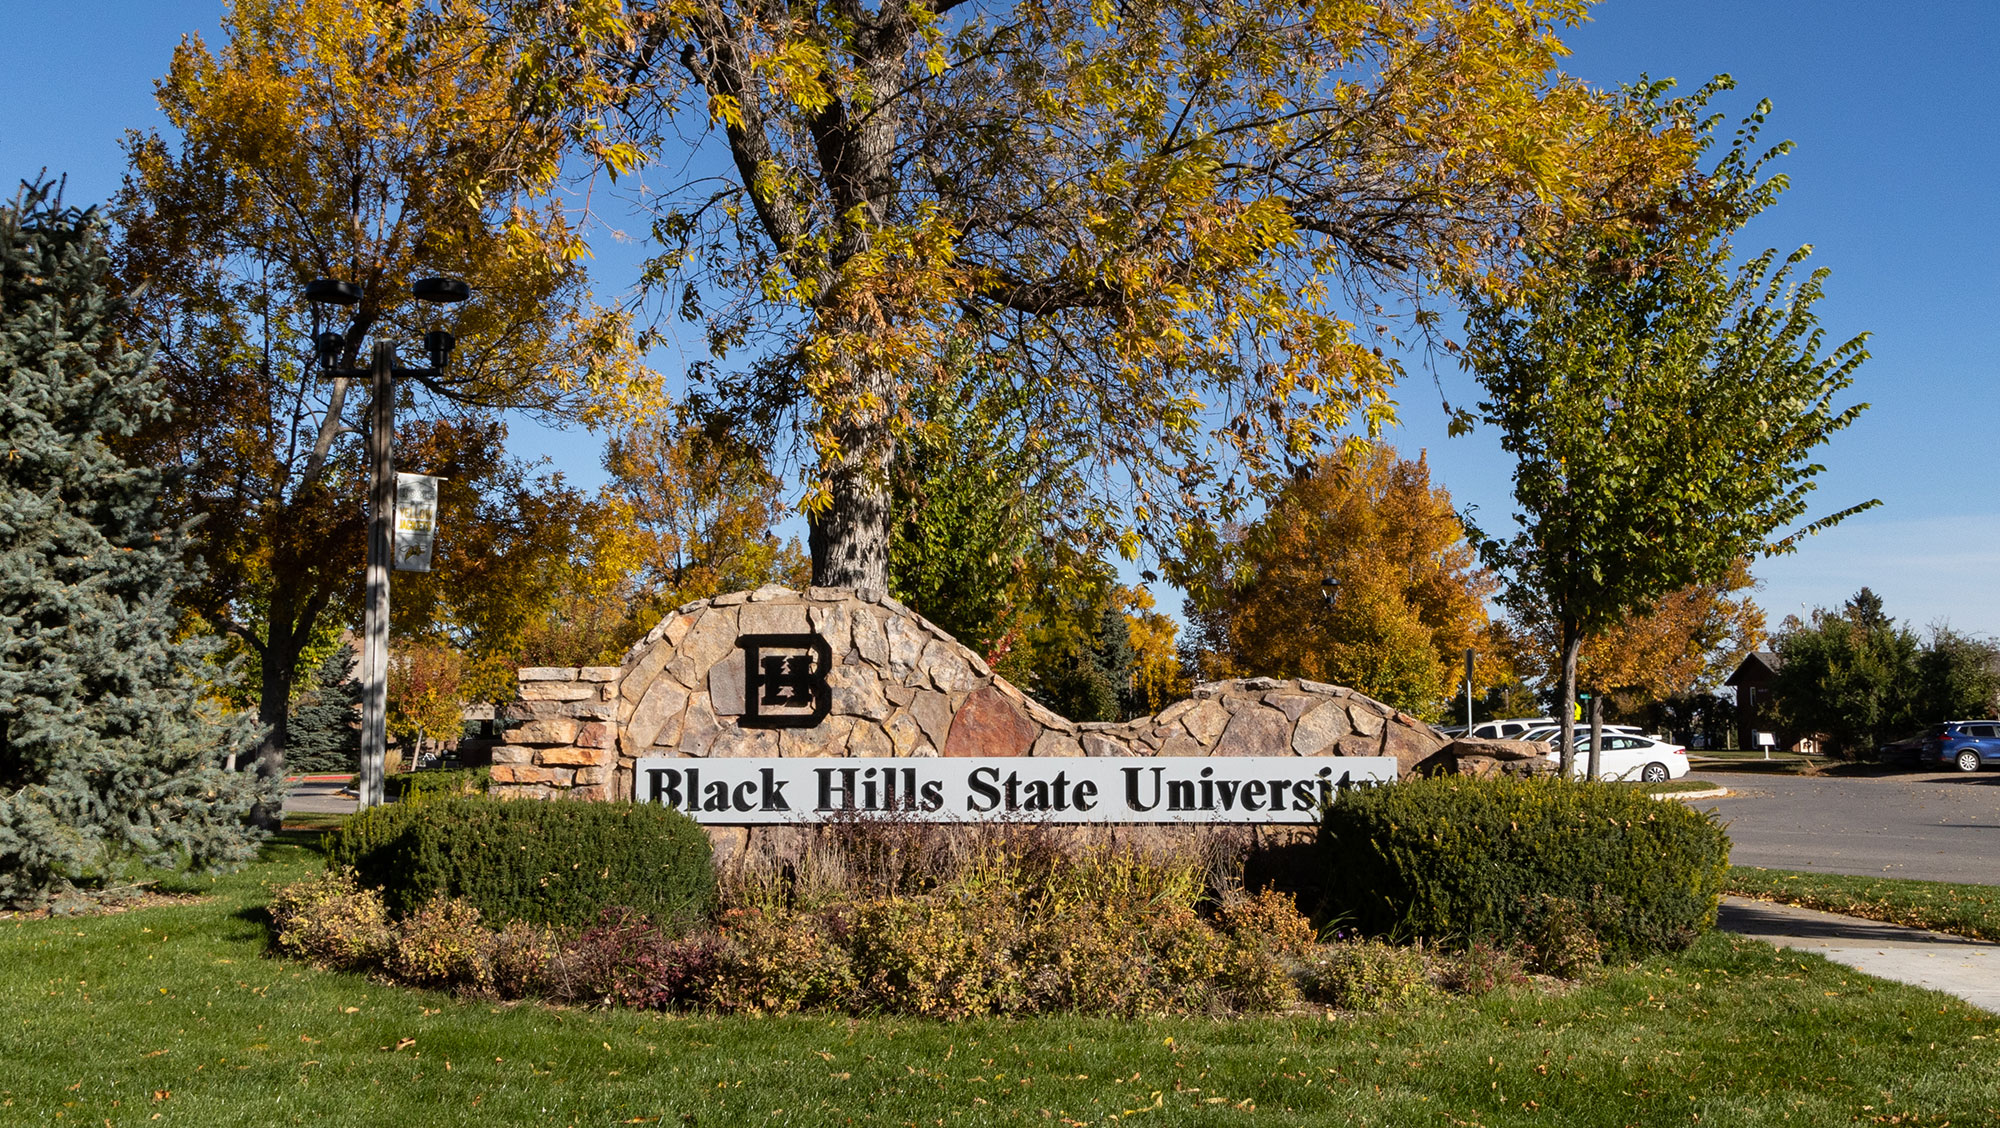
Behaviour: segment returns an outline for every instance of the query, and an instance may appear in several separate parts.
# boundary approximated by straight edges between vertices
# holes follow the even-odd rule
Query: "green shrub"
[[[370,967],[384,958],[394,940],[385,905],[376,891],[361,887],[352,868],[333,865],[315,877],[275,888],[270,908],[277,947],[284,953],[322,967],[347,970]]]
[[[1326,947],[1301,967],[1299,989],[1308,1000],[1343,1009],[1372,1011],[1392,1008],[1415,1002],[1431,993],[1425,954],[1421,947],[1395,945],[1372,940],[1344,941]]]
[[[490,789],[490,769],[486,767],[401,773],[387,776],[384,781],[385,794],[390,801],[410,804],[426,803],[454,797],[485,794]]]
[[[1728,863],[1728,838],[1713,815],[1605,784],[1555,780],[1482,779],[1448,775],[1344,792],[1327,811],[1320,832],[1327,914],[1368,934],[1424,937],[1459,945],[1476,939],[1523,940],[1534,916],[1550,912],[1547,897],[1567,899],[1582,912],[1605,957],[1629,957],[1684,947],[1713,922]]]
[[[885,898],[861,903],[841,915],[862,1008],[942,1018],[960,1018],[975,1014],[1010,1013],[1021,1009],[1023,997],[1021,968],[1014,958],[1022,930],[1019,913],[1012,899],[990,892],[964,898],[942,895]]]
[[[404,983],[484,994],[494,985],[493,952],[497,936],[481,925],[479,910],[463,901],[438,898],[427,902],[397,922],[394,942],[384,960],[385,970]]]
[[[716,883],[706,834],[685,815],[658,805],[569,801],[505,801],[483,797],[459,797],[424,803],[384,805],[353,818],[329,841],[329,866],[353,866],[363,884],[380,886],[389,912],[402,916],[435,897],[461,898],[497,924],[510,921],[583,927],[595,923],[604,908],[629,906],[673,933],[706,919],[714,904]]]
[[[818,914],[767,913],[756,910],[731,910],[723,914],[720,950],[712,979],[697,1000],[725,1013],[782,1014],[805,1009],[848,1006],[854,994],[855,981],[850,954]]]

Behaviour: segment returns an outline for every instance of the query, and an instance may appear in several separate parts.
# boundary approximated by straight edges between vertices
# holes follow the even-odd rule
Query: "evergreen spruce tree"
[[[349,675],[355,661],[352,646],[343,643],[318,666],[307,689],[293,705],[287,727],[286,766],[293,773],[350,772],[358,770],[360,745],[357,708],[362,696],[360,684]]]
[[[248,746],[254,736],[246,723],[225,724],[203,689],[204,648],[177,638],[174,594],[194,579],[184,556],[186,533],[161,522],[158,472],[125,463],[110,443],[163,412],[165,400],[148,358],[120,338],[116,326],[123,308],[106,284],[104,228],[94,212],[65,208],[54,185],[26,185],[0,212],[0,903],[34,905],[115,882],[129,864],[213,868],[249,858],[259,835],[246,824],[252,805],[276,797],[253,776],[223,770],[227,750]]]

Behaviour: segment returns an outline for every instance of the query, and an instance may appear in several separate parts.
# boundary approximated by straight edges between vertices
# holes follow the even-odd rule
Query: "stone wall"
[[[1484,774],[1533,772],[1531,753],[1496,742],[1448,743],[1415,718],[1349,689],[1313,681],[1248,679],[1198,685],[1192,697],[1150,717],[1122,724],[1073,723],[1036,704],[946,633],[892,598],[844,589],[810,589],[802,593],[775,586],[688,604],[671,613],[628,652],[618,667],[531,668],[520,671],[518,699],[502,708],[503,742],[493,749],[493,785],[503,796],[604,798],[631,796],[634,761],[643,756],[787,756],[820,757],[966,756],[1289,755],[1394,756],[1404,773],[1455,769]],[[762,635],[818,636],[830,655],[828,715],[810,728],[745,727],[746,670],[739,639]]]

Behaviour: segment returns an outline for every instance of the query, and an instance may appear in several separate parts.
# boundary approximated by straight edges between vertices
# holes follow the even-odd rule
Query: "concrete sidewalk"
[[[1772,903],[1725,897],[1718,916],[1717,928],[1786,948],[1813,952],[1877,977],[1949,993],[1989,1011],[2000,1013],[2000,944]]]

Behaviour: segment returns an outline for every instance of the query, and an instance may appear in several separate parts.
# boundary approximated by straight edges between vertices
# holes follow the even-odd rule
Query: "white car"
[[[1523,739],[1522,735],[1526,730],[1551,723],[1548,717],[1500,719],[1478,724],[1471,729],[1470,736],[1477,739],[1495,739],[1508,740]]]
[[[1622,733],[1614,734],[1607,731],[1600,759],[1598,778],[1602,780],[1631,780],[1655,783],[1684,777],[1691,769],[1683,747],[1643,736]],[[1579,737],[1572,775],[1581,778],[1588,770],[1589,737],[1587,731]],[[1557,760],[1556,751],[1552,747],[1547,758]]]
[[[1546,725],[1529,730],[1517,739],[1546,742],[1554,740],[1559,732],[1559,728],[1554,725]],[[1637,726],[1615,725],[1603,725],[1603,731],[1607,734],[1642,736],[1646,735],[1643,729]],[[1588,724],[1579,722],[1574,731],[1580,736],[1586,736],[1589,729]]]

